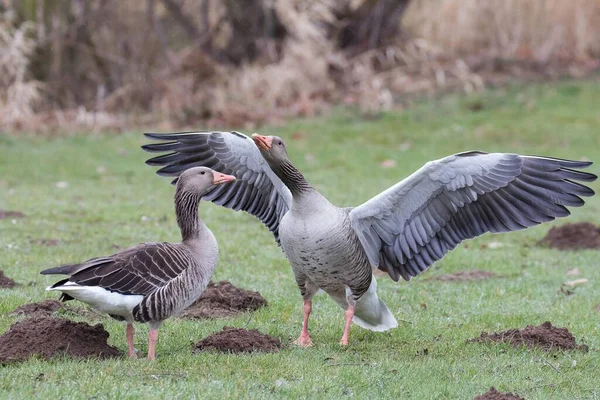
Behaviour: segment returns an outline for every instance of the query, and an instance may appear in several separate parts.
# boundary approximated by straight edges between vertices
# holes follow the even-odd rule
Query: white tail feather
[[[98,311],[110,314],[122,316],[128,320],[132,318],[132,309],[141,302],[144,296],[140,295],[128,295],[120,294],[116,292],[112,292],[98,286],[87,286],[81,285],[71,282],[67,282],[57,287],[47,287],[46,290],[51,291],[60,291],[68,294],[72,297],[88,304]]]
[[[398,327],[398,323],[387,306],[377,297],[377,283],[374,275],[371,284],[368,290],[357,302],[355,308],[355,313],[352,321],[364,329],[380,332]]]

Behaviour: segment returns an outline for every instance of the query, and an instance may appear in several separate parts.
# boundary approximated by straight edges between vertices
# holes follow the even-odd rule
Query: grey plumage
[[[270,178],[274,189],[282,183],[289,188],[291,200],[285,200],[290,210],[279,215],[278,228],[282,247],[291,264],[300,290],[305,300],[305,322],[299,342],[310,345],[310,337],[305,329],[310,311],[310,299],[319,288],[323,289],[344,308],[353,310],[354,322],[371,330],[384,330],[396,326],[395,320],[385,305],[376,297],[376,283],[371,274],[371,268],[384,269],[395,282],[401,277],[406,280],[421,273],[464,240],[489,232],[507,232],[522,229],[569,215],[567,206],[576,207],[583,205],[582,197],[594,195],[593,190],[575,181],[593,182],[596,175],[576,170],[588,167],[592,163],[504,153],[465,152],[430,162],[407,178],[356,208],[340,208],[333,205],[313,188],[290,162],[283,142],[279,137],[255,135],[253,137],[260,151],[248,148],[246,138],[242,151],[241,140],[224,140],[231,147],[227,153],[253,159],[261,153],[277,179]],[[189,154],[195,151],[191,143],[206,133],[186,133],[179,139],[179,134],[151,135],[153,139],[171,140],[164,146],[176,151],[165,158],[155,157],[148,163],[165,166],[159,171],[177,172],[202,161],[196,157],[191,165]],[[237,177],[243,172],[235,170],[235,161],[229,158],[228,166]],[[219,133],[219,137],[228,138],[241,134]],[[158,144],[151,150],[159,150]],[[263,164],[261,171],[268,167]]]
[[[146,160],[147,165],[162,166],[156,173],[162,176],[177,176],[187,169],[196,166],[205,166],[236,177],[236,182],[230,185],[215,188],[204,195],[203,199],[236,211],[243,210],[256,217],[265,224],[279,243],[278,228],[281,218],[289,209],[292,197],[290,191],[273,172],[258,151],[252,140],[245,135],[237,132],[186,132],[173,134],[164,134],[146,133],[145,136],[151,139],[167,141],[141,146],[146,152],[168,152],[169,153]]]
[[[592,182],[596,179],[595,175],[572,169],[588,167],[592,162],[581,162],[515,154],[469,152],[451,156],[429,163],[409,177],[356,208],[350,214],[351,224],[358,235],[372,265],[388,272],[391,278],[397,281],[401,277],[406,280],[421,273],[464,240],[473,238],[487,232],[499,233],[519,230],[569,215],[568,206],[577,207],[585,204],[580,196],[590,196],[595,193],[589,188],[574,181]]]
[[[187,169],[178,182],[174,198],[177,221],[181,231],[182,243],[153,242],[143,243],[110,256],[91,259],[83,263],[67,265],[44,270],[41,274],[63,274],[71,276],[54,284],[47,289],[63,291],[63,300],[77,299],[88,303],[99,311],[108,313],[115,318],[126,320],[130,326],[132,322],[148,322],[152,330],[157,330],[164,320],[186,308],[198,298],[206,287],[217,265],[218,249],[215,237],[198,216],[198,204],[205,193],[220,184],[235,179],[204,167]],[[130,355],[134,355],[130,344]],[[149,352],[149,359],[154,355]]]

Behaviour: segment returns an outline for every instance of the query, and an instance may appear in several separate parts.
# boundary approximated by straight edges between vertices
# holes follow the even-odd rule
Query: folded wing
[[[162,166],[156,173],[163,176],[177,176],[187,169],[196,166],[206,166],[223,173],[236,176],[237,180],[233,184],[218,186],[202,198],[233,210],[243,210],[256,217],[265,224],[279,242],[278,229],[280,220],[289,209],[291,202],[291,193],[270,168],[251,139],[247,136],[238,132],[188,132],[166,134],[146,133],[145,137],[163,142],[141,146],[145,151],[167,153],[150,159],[146,163],[153,166]]]
[[[473,238],[487,232],[508,232],[526,228],[570,214],[566,206],[578,207],[585,204],[581,197],[594,195],[593,190],[575,181],[591,182],[597,179],[595,175],[576,170],[587,167],[593,163],[503,153],[466,152],[428,163],[406,179],[352,210],[350,214],[351,222],[373,266],[386,271],[395,282],[401,277],[406,280],[419,274],[454,248],[463,240]]]
[[[162,287],[166,286],[194,263],[189,254],[181,248],[181,244],[174,244],[166,243],[145,243],[123,251],[108,257],[95,258],[79,264],[57,267],[42,271],[41,274],[62,274],[71,275],[68,280],[82,286],[97,286],[123,295],[147,295]],[[65,282],[61,281],[57,285]]]

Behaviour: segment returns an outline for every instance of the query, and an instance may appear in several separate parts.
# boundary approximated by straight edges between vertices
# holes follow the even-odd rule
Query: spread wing
[[[206,166],[220,172],[236,176],[237,180],[231,184],[218,186],[202,198],[233,210],[243,210],[256,217],[265,224],[279,242],[278,230],[280,220],[290,208],[292,197],[290,192],[270,168],[251,139],[247,136],[238,132],[188,132],[164,134],[146,133],[147,138],[164,141],[162,143],[150,144],[142,146],[145,151],[167,153],[150,159],[146,163],[153,166],[163,166],[156,172],[160,176],[177,176],[186,169],[197,166]]]
[[[195,262],[188,253],[181,248],[181,244],[161,243],[144,243],[108,257],[94,258],[83,263],[53,268],[41,272],[41,274],[64,274],[71,275],[68,280],[83,286],[98,286],[113,292],[129,295],[147,295],[164,286],[176,278],[186,269]]]
[[[575,181],[593,182],[596,175],[575,170],[587,167],[593,163],[513,154],[472,152],[458,154],[428,163],[412,175],[356,208],[350,214],[351,223],[365,250],[372,266],[388,272],[391,278],[396,281],[401,277],[406,280],[418,275],[464,240],[476,237],[486,232],[508,232],[526,228],[570,214],[566,206],[578,207],[585,203],[579,196],[593,196],[593,190]]]

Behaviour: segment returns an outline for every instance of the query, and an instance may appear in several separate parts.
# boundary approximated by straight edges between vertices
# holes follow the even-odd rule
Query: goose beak
[[[228,175],[217,172],[213,172],[213,184],[217,185],[233,181],[237,180],[236,179],[236,177],[232,175]]]
[[[271,149],[272,145],[272,140],[273,140],[272,136],[264,136],[257,133],[255,133],[251,136],[258,148],[262,150],[268,151]]]

